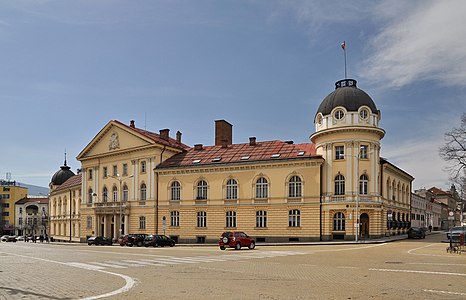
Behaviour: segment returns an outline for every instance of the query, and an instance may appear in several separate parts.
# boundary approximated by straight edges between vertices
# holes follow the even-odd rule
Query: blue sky
[[[183,141],[189,145],[214,143],[214,119],[225,119],[233,124],[234,143],[246,142],[251,135],[259,140],[293,140],[297,143],[309,142],[309,137],[314,131],[313,118],[320,103],[334,88],[334,82],[344,78],[344,58],[340,43],[346,39],[349,77],[357,79],[359,87],[372,97],[382,115],[381,126],[387,133],[382,142],[382,155],[415,177],[413,188],[436,186],[448,189],[449,182],[446,164],[438,155],[438,149],[443,143],[443,133],[459,125],[461,113],[466,112],[466,18],[466,1],[194,1],[2,1],[0,6],[0,113],[3,129],[0,150],[0,178],[10,171],[13,180],[47,187],[51,177],[63,162],[65,147],[68,154],[68,164],[75,170],[80,167],[75,157],[110,119],[117,119],[127,124],[133,118],[138,126],[155,132],[169,127],[172,137],[178,129],[183,133]]]

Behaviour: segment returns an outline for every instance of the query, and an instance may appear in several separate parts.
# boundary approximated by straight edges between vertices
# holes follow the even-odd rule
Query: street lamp
[[[123,232],[122,211],[123,194],[122,191],[122,182],[125,178],[126,179],[133,177],[133,175],[125,176],[127,177],[122,177],[118,174],[115,175],[117,176],[109,176],[111,177],[118,180],[119,182],[120,203],[119,206],[119,236],[122,236]]]

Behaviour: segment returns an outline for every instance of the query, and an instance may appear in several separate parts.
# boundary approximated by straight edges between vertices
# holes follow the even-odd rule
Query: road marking
[[[374,271],[389,272],[393,272],[412,273],[431,274],[438,275],[442,275],[461,276],[466,276],[466,274],[464,273],[457,273],[445,272],[425,271],[413,270],[409,270],[389,269],[381,269],[371,268],[368,270]]]
[[[429,265],[446,266],[455,266],[466,267],[466,264],[460,264],[444,263],[405,263],[405,264],[422,265]]]
[[[110,264],[98,262],[90,262],[90,264],[96,264],[100,266],[105,267],[118,268],[123,269],[127,268],[126,266],[122,266],[118,265]]]
[[[101,270],[105,268],[101,266],[97,266],[83,263],[71,262],[73,263],[67,263],[67,265],[76,267],[89,270]]]
[[[436,293],[452,295],[457,295],[466,296],[466,293],[454,292],[445,291],[435,290],[431,290],[425,289],[422,291],[427,292]]]
[[[344,269],[358,269],[358,267],[348,266],[337,266],[337,268]]]

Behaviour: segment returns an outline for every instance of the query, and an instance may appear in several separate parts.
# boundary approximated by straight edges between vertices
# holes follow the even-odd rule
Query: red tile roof
[[[80,187],[82,179],[82,174],[78,174],[76,175],[71,177],[58,187],[53,191],[53,193],[71,188],[79,185]]]
[[[37,202],[41,204],[48,204],[49,202],[49,198],[47,197],[24,197],[14,203],[16,204],[25,204],[31,202]]]
[[[163,168],[184,167],[204,165],[218,165],[234,163],[243,163],[263,161],[279,160],[298,159],[316,157],[321,157],[316,155],[315,145],[310,143],[304,144],[292,144],[281,141],[276,140],[272,141],[257,142],[255,145],[250,145],[249,143],[228,145],[228,147],[216,146],[205,146],[200,151],[192,148],[187,151],[174,155],[156,167]]]
[[[188,150],[190,147],[182,143],[178,142],[174,139],[170,137],[169,136],[168,140],[162,138],[159,134],[138,128],[129,126],[117,120],[112,120],[115,122],[121,125],[146,137],[157,143],[177,149],[184,150]]]

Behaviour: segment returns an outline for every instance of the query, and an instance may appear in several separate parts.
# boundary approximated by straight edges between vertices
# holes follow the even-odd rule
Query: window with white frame
[[[362,159],[368,159],[368,146],[366,145],[361,145],[360,148],[359,158]]]
[[[237,199],[238,197],[238,185],[236,180],[234,179],[230,179],[227,181],[226,188],[226,199]]]
[[[291,209],[293,210],[289,210],[289,222],[288,226],[291,227],[300,227],[300,210],[296,209]]]
[[[88,202],[90,205],[93,201],[93,191],[94,190],[90,189],[88,191]]]
[[[145,201],[146,199],[146,187],[145,183],[142,183],[140,189],[140,199],[141,201]]]
[[[267,179],[263,177],[259,177],[261,178],[257,179],[255,187],[256,187],[256,198],[268,198],[268,187],[269,187]]]
[[[92,227],[92,218],[93,217],[89,216],[87,218],[87,229],[91,229]]]
[[[128,165],[129,164],[125,163],[123,165],[123,176],[127,176],[128,174]]]
[[[197,214],[197,227],[201,227],[202,228],[207,227],[207,215],[206,211],[198,211]]]
[[[118,176],[118,170],[117,165],[113,165],[113,176]]]
[[[359,193],[362,195],[367,195],[368,193],[368,176],[366,174],[362,174],[360,177]]]
[[[333,221],[333,230],[336,231],[344,231],[345,229],[345,216],[342,212],[338,212],[334,214]]]
[[[170,214],[170,226],[173,227],[179,227],[179,211],[171,211]]]
[[[146,217],[144,216],[140,216],[139,219],[139,229],[142,230],[146,229]]]
[[[345,193],[345,179],[343,175],[340,174],[335,177],[335,195],[344,195]]]
[[[204,180],[200,180],[197,184],[197,194],[196,199],[199,200],[203,200],[207,199],[207,194],[208,186],[206,181]]]
[[[181,186],[179,182],[177,181],[173,181],[170,188],[171,190],[171,197],[170,199],[174,201],[177,201],[181,199]]]
[[[343,160],[345,157],[344,150],[344,146],[335,146],[335,160]]]
[[[141,161],[141,173],[145,173],[146,171],[146,161]]]
[[[292,176],[289,181],[289,194],[288,196],[292,198],[299,197],[303,196],[302,195],[302,182],[300,177],[298,176]]]
[[[107,187],[104,186],[102,194],[103,201],[105,204],[108,200],[108,192]]]
[[[267,211],[263,210],[258,210],[260,211],[256,211],[256,227],[259,228],[266,228],[267,226]]]
[[[125,184],[124,183],[123,190],[123,201],[128,201],[129,195],[128,186]]]
[[[116,186],[113,186],[112,192],[113,196],[113,201],[116,202],[118,201],[118,190]]]
[[[235,228],[236,226],[236,211],[226,211],[226,222],[225,227],[230,228]]]

